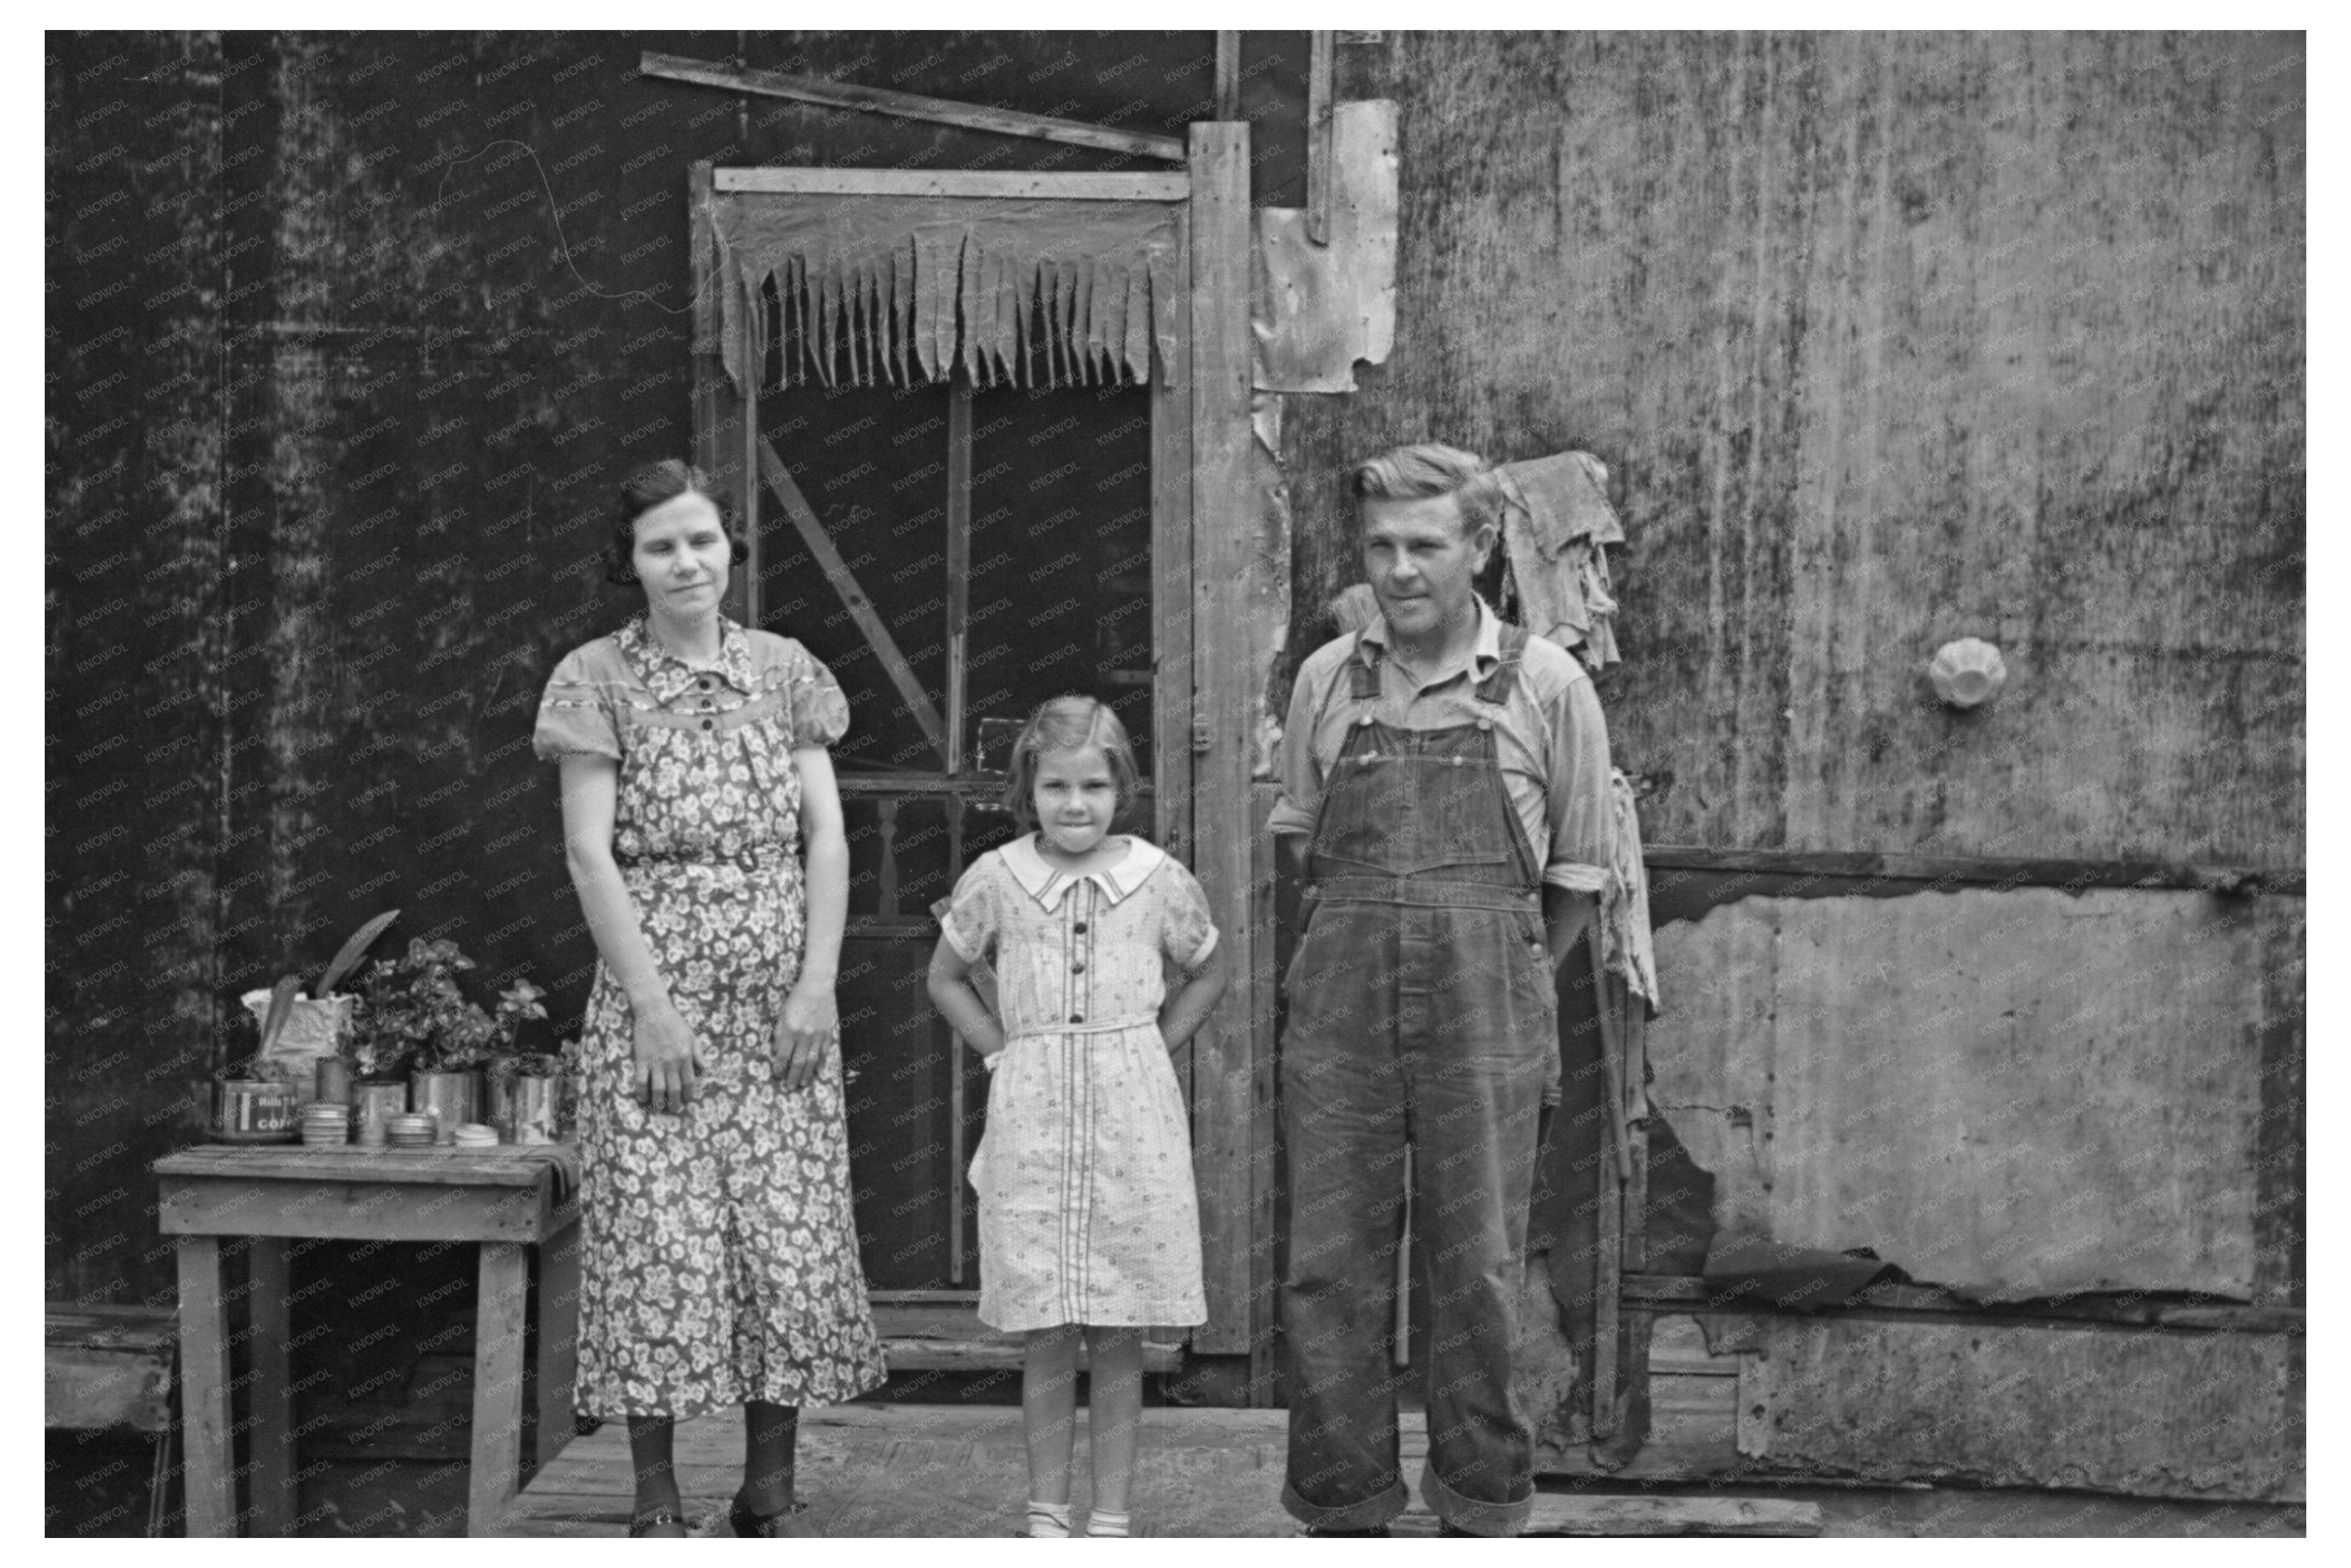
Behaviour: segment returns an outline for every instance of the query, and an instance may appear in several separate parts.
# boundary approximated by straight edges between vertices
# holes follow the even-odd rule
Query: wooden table
[[[176,1236],[188,1536],[236,1535],[228,1322],[222,1239],[248,1238],[250,1450],[248,1516],[253,1535],[291,1534],[297,1511],[289,1366],[287,1238],[480,1244],[467,1533],[488,1534],[518,1489],[529,1249],[539,1249],[537,1460],[545,1464],[571,1436],[578,1270],[576,1196],[558,1199],[558,1163],[569,1151],[507,1146],[495,1151],[201,1145],[157,1160],[160,1230]]]

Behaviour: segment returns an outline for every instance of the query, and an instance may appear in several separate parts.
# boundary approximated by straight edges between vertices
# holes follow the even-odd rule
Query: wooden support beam
[[[185,1453],[185,1532],[188,1537],[234,1537],[237,1532],[235,1502],[233,1437],[226,1418],[230,1406],[230,1343],[218,1239],[212,1235],[183,1235],[176,1241],[180,1355]]]
[[[733,168],[716,171],[715,188],[720,193],[901,196],[958,198],[1174,203],[1186,199],[1189,183],[1180,172],[1061,173],[1057,172],[787,168]]]
[[[1243,118],[1240,110],[1240,31],[1217,31],[1214,75],[1214,110],[1216,119],[1225,121],[1238,121]]]
[[[641,55],[640,74],[737,92],[949,125],[961,129],[1182,162],[1186,155],[1183,143],[1174,138],[852,84],[732,66],[648,51]]]
[[[1317,245],[1327,245],[1330,239],[1329,213],[1331,192],[1333,93],[1334,33],[1327,29],[1311,32],[1308,113],[1306,225],[1309,240]]]
[[[1652,871],[1690,871],[1868,882],[2013,887],[2188,889],[2228,894],[2273,894],[2302,896],[2306,890],[2304,868],[2237,867],[2188,863],[1918,855],[1865,852],[1750,850],[1654,843],[1644,846],[1644,863]]]
[[[1249,136],[1246,123],[1213,122],[1190,127],[1192,192],[1190,204],[1191,439],[1195,820],[1217,829],[1196,833],[1193,863],[1238,977],[1195,1040],[1193,1095],[1196,1165],[1203,1218],[1208,1320],[1194,1344],[1207,1354],[1249,1354],[1270,1328],[1268,1250],[1257,1243],[1270,1229],[1269,1193],[1257,1190],[1257,1146],[1270,1107],[1258,1101],[1250,987],[1256,935],[1250,924],[1253,862],[1248,824],[1254,725],[1248,673],[1252,656],[1248,590],[1255,535],[1249,457],[1251,368]]]
[[[714,170],[709,162],[695,162],[689,169],[688,253],[694,292],[690,364],[694,462],[733,501],[738,521],[756,515],[755,471],[746,464],[742,400],[725,367],[721,346],[723,316],[716,288],[732,283],[720,276],[716,256]],[[732,573],[725,602],[726,612],[746,625],[756,625],[750,608],[755,570]]]
[[[941,716],[819,518],[769,442],[763,435],[757,438],[758,465],[763,477],[876,654],[904,700],[944,760],[948,747]]]
[[[248,1438],[248,1534],[255,1537],[289,1536],[295,1532],[295,1441],[289,1334],[290,1268],[285,1238],[257,1234],[247,1242],[248,1415],[243,1425]]]
[[[1151,381],[1154,664],[1154,821],[1159,846],[1186,866],[1192,865],[1194,643],[1192,382],[1190,332],[1188,326],[1158,343]],[[1177,209],[1175,296],[1188,311],[1190,270],[1188,208]],[[1189,1097],[1192,1051],[1178,1052],[1177,1070]]]
[[[946,513],[946,634],[947,664],[946,770],[951,775],[962,773],[967,720],[966,716],[973,449],[973,389],[958,372],[951,388],[948,413]]]

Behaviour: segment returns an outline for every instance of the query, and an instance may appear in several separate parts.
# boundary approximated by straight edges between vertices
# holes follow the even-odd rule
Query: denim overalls
[[[1477,1535],[1516,1534],[1531,1511],[1532,1431],[1510,1388],[1540,1100],[1557,1051],[1555,976],[1543,939],[1539,870],[1497,765],[1494,724],[1519,673],[1527,634],[1508,627],[1498,667],[1478,686],[1479,721],[1437,730],[1396,730],[1373,718],[1380,649],[1360,644],[1347,672],[1357,715],[1324,788],[1311,841],[1305,927],[1289,971],[1280,1083],[1290,1200],[1290,1258],[1280,1300],[1290,1419],[1285,1506],[1311,1525],[1349,1530],[1379,1526],[1403,1511],[1393,1348],[1405,1145],[1413,1145],[1413,1252],[1432,1305],[1426,1372],[1429,1447],[1421,1495],[1446,1521]]]

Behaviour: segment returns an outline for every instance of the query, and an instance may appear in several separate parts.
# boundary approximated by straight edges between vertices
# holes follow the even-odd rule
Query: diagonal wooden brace
[[[767,437],[758,438],[758,459],[761,475],[871,646],[912,713],[946,765],[949,746],[939,713]]]

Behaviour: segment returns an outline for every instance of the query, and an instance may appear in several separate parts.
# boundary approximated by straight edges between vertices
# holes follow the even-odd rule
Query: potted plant
[[[512,1051],[522,1020],[546,1017],[539,988],[522,979],[502,991],[494,1013],[465,998],[458,977],[476,967],[452,941],[414,937],[399,957],[376,961],[363,978],[350,1051],[360,1078],[379,1082],[404,1075],[409,1079],[411,1109],[436,1114],[438,1142],[450,1144],[459,1124],[480,1120],[485,1103],[481,1069],[497,1053]]]

